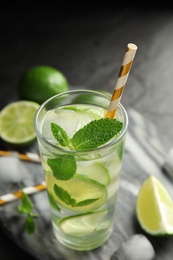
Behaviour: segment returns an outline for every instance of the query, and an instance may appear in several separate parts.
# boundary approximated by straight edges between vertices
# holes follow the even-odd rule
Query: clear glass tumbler
[[[90,250],[98,247],[104,244],[109,238],[112,232],[116,220],[115,211],[115,206],[119,185],[123,156],[125,140],[128,124],[128,117],[124,108],[120,103],[115,117],[124,124],[118,135],[114,136],[111,140],[97,148],[92,148],[84,150],[80,149],[72,149],[69,141],[77,131],[93,120],[104,118],[112,96],[101,92],[89,90],[71,90],[52,97],[43,103],[38,110],[35,117],[35,127],[43,170],[46,183],[48,197],[51,213],[51,219],[54,233],[56,237],[61,243],[70,248],[77,250]],[[64,130],[59,132],[57,130],[57,125]],[[82,136],[76,141],[82,144]],[[103,130],[99,128],[98,133]],[[89,137],[91,133],[86,133]]]

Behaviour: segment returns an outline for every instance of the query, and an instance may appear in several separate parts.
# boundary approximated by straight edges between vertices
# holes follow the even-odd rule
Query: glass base
[[[110,229],[102,230],[94,232],[91,233],[93,234],[89,234],[84,236],[83,235],[79,236],[65,235],[60,233],[59,229],[57,228],[55,224],[53,224],[53,231],[58,241],[65,246],[74,250],[82,251],[86,251],[90,250],[95,249],[103,245],[109,238],[112,232],[112,228]]]

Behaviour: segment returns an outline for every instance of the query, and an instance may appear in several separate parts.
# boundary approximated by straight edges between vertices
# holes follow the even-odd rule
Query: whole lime
[[[55,68],[54,68],[50,66],[38,66],[30,68],[23,73],[19,79],[17,86],[17,90],[20,98],[24,100],[27,100],[34,101],[40,104],[44,102],[46,100],[54,95],[61,93],[68,90],[69,88],[68,82],[67,79],[63,73]]]

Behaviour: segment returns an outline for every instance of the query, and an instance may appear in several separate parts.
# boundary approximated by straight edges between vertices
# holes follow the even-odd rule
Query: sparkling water
[[[41,131],[42,135],[52,146],[45,142],[39,142],[39,146],[46,182],[52,217],[53,228],[55,235],[60,242],[71,248],[79,250],[87,250],[99,247],[108,240],[113,229],[115,214],[115,205],[117,194],[122,163],[122,156],[125,136],[115,144],[108,146],[102,149],[95,149],[92,151],[72,151],[68,148],[60,146],[51,131],[51,123],[55,123],[62,127],[70,138],[82,127],[92,121],[105,117],[106,110],[98,106],[77,104],[75,105],[66,106],[47,111],[41,125]],[[57,159],[65,154],[72,155],[76,158],[76,173],[70,180],[58,180],[49,165],[47,159]],[[62,189],[58,189],[59,195],[55,192],[55,185]],[[66,202],[62,197],[68,197]],[[75,203],[69,202],[69,196],[71,201],[75,201]],[[91,203],[87,200],[95,200]],[[79,205],[82,200],[83,205]]]

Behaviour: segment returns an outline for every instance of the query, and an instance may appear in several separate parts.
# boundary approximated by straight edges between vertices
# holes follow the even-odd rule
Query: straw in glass
[[[135,44],[131,43],[130,42],[127,46],[126,50],[121,67],[119,73],[111,100],[108,110],[107,115],[106,113],[106,118],[114,118],[117,109],[121,99],[124,89],[129,73],[136,53],[137,47]]]

